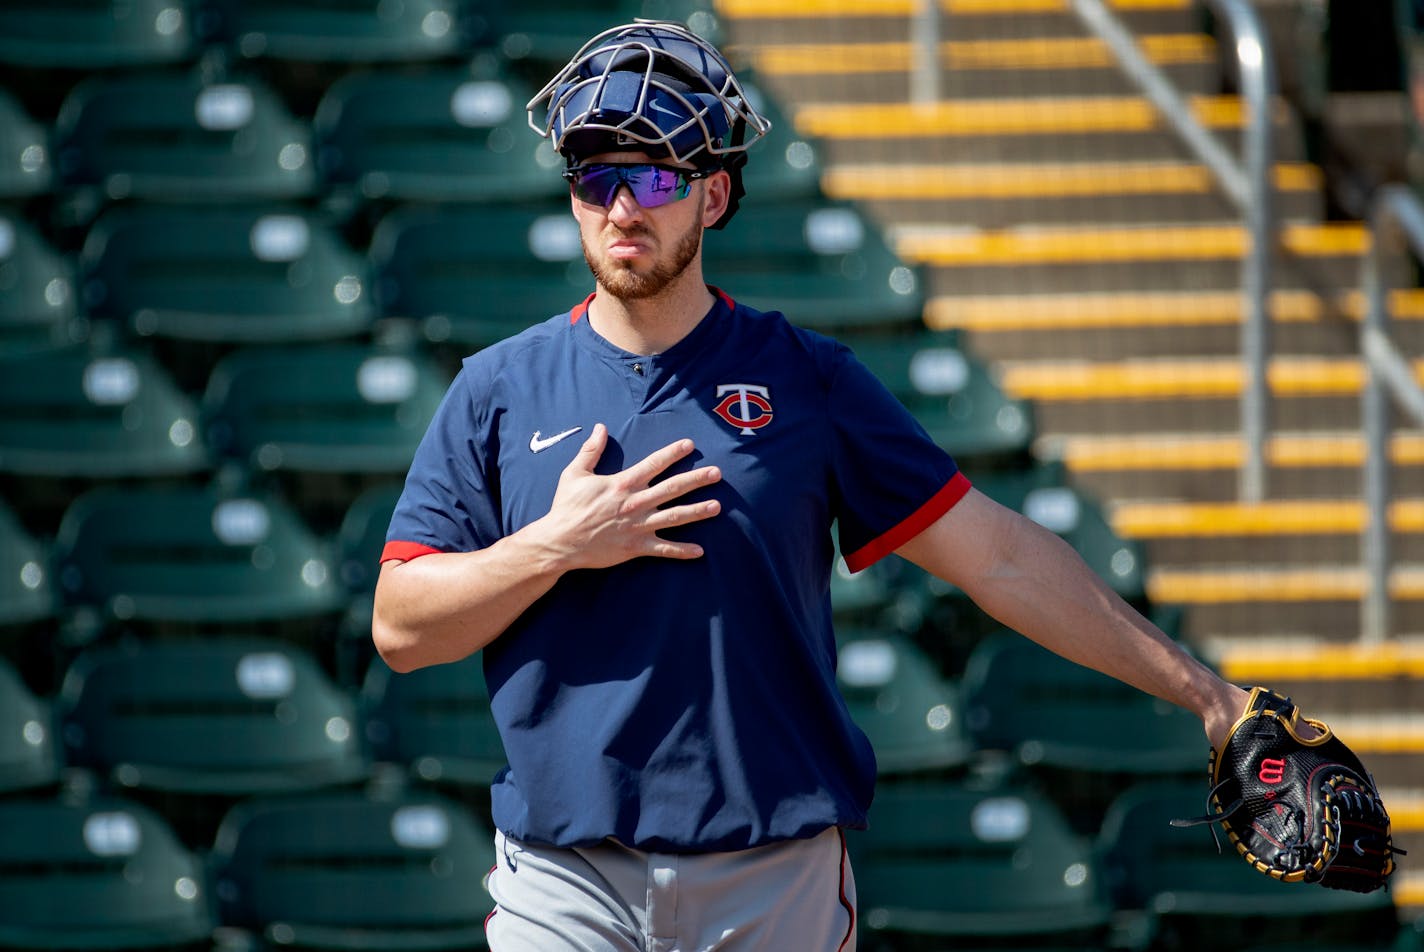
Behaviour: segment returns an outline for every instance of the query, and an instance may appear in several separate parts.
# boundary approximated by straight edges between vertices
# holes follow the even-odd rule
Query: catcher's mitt
[[[1259,872],[1285,882],[1307,882],[1359,892],[1370,892],[1383,886],[1394,868],[1394,854],[1403,852],[1392,845],[1389,818],[1371,777],[1358,758],[1322,721],[1304,719],[1319,735],[1304,740],[1297,730],[1303,718],[1291,700],[1259,686],[1252,690],[1244,715],[1233,726],[1221,751],[1212,749],[1209,768],[1212,786],[1208,798],[1208,816],[1172,821],[1174,827],[1220,822],[1239,853]]]

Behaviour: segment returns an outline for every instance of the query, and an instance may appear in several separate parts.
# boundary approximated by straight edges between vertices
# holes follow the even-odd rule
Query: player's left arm
[[[1246,692],[1228,683],[1187,652],[1117,595],[1064,540],[1031,520],[972,490],[926,529],[900,547],[896,553],[961,589],[990,616],[1065,658],[1094,669],[1195,713],[1202,719],[1209,742],[1218,748],[1245,705]]]

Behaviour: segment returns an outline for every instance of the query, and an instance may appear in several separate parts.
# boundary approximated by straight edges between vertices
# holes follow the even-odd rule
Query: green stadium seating
[[[289,642],[249,636],[224,635],[151,640],[126,639],[89,648],[69,666],[55,703],[63,734],[65,763],[93,772],[104,785],[158,808],[187,843],[209,844],[225,811],[246,797],[358,784],[369,776],[353,698],[335,685],[308,653]]]
[[[982,641],[971,656],[963,678],[966,718],[977,747],[1012,752],[1021,762],[1080,771],[1148,775],[1198,775],[1203,768],[1204,740],[1201,723],[1194,715],[1090,669],[1067,660],[1017,634],[1000,634]]]
[[[357,792],[343,792],[280,800],[262,798],[240,805],[226,818],[218,834],[211,859],[221,925],[288,948],[358,950],[486,949],[483,922],[494,906],[483,884],[495,860],[491,833],[468,810],[434,793],[397,792],[384,797]]]
[[[1384,946],[1395,936],[1399,921],[1390,895],[1385,891],[1363,894],[1282,883],[1253,871],[1227,843],[1220,851],[1206,828],[1172,828],[1168,820],[1205,813],[1205,783],[1199,779],[1142,783],[1127,789],[1110,807],[1102,824],[1098,847],[1114,901],[1123,915],[1146,918],[1160,948],[1240,948],[1270,942],[1293,943],[1295,948],[1331,948],[1331,944],[1351,941]]]
[[[889,327],[905,329],[921,326],[925,296],[920,276],[893,253],[876,225],[851,204],[814,199],[773,203],[747,202],[723,231],[708,231],[703,238],[704,267],[709,283],[723,289],[737,301],[764,310],[780,310],[795,324],[834,334]]]
[[[100,771],[124,788],[192,794],[247,795],[295,791],[362,780],[366,773],[353,700],[334,685],[310,656],[294,645],[274,639],[225,635],[145,641],[133,639],[91,647],[70,666],[56,702],[64,729],[66,763]]]
[[[972,752],[958,692],[940,677],[929,658],[906,638],[865,630],[841,633],[839,640],[838,685],[857,724],[865,731],[875,751],[879,774],[882,778],[921,774],[965,766]]]
[[[477,653],[461,661],[422,668],[408,673],[395,674],[379,658],[371,663],[361,694],[367,740],[374,760],[398,765],[424,782],[460,789],[462,793],[484,794],[507,760],[493,719],[481,656]]]
[[[22,199],[48,192],[52,188],[54,172],[49,144],[49,130],[28,116],[21,105],[8,90],[0,87],[0,200]]]
[[[237,625],[285,619],[311,619],[340,611],[345,605],[344,589],[338,584],[328,547],[280,497],[202,487],[125,486],[103,487],[84,493],[64,514],[56,539],[56,564],[65,599],[71,606],[92,608],[114,621],[147,626]]]
[[[370,255],[384,315],[418,319],[427,338],[467,348],[480,348],[572,308],[593,292],[593,280],[582,257],[578,228],[565,201],[548,205],[515,204],[398,209],[383,218],[372,237]]]
[[[437,60],[460,53],[464,42],[461,31],[462,3],[457,0],[406,0],[397,4],[371,0],[211,0],[211,11],[220,21],[216,29],[240,56],[312,63],[364,63]]]
[[[204,472],[209,462],[199,429],[200,421],[196,403],[177,388],[165,370],[143,351],[121,348],[104,354],[80,347],[29,354],[0,355],[0,401],[7,409],[0,417],[0,472],[38,479],[77,477],[95,480],[129,477],[183,476]]]
[[[352,593],[373,593],[379,571],[378,561],[383,550],[392,514],[402,489],[400,481],[390,481],[371,487],[354,500],[343,517],[337,533],[337,543],[341,581]]]
[[[567,185],[558,173],[564,162],[528,126],[524,105],[536,90],[501,72],[460,67],[439,67],[418,72],[358,71],[334,82],[323,97],[312,121],[323,179],[336,189],[349,188],[364,200],[497,202],[549,199],[567,195]]]
[[[208,898],[205,872],[198,857],[183,846],[161,816],[137,803],[102,797],[78,803],[65,799],[23,799],[0,801],[0,862],[0,946],[9,949],[68,949],[155,950],[188,947],[209,941],[214,924]]]
[[[72,324],[79,313],[77,269],[73,261],[54,247],[34,226],[31,220],[18,212],[0,209],[0,356],[10,353],[30,353],[68,343]]]
[[[884,939],[896,947],[973,947],[977,944],[1026,947],[1069,945],[1103,939],[1109,927],[1113,907],[1107,902],[1098,863],[1088,846],[1072,833],[1052,803],[1030,789],[1012,784],[940,781],[881,784],[871,809],[868,830],[848,836],[855,868],[863,938]]]
[[[923,591],[914,587],[916,569],[896,556],[889,556],[859,572],[851,573],[838,547],[830,578],[830,592],[834,620],[838,623],[861,627],[878,627],[906,633],[914,630],[922,622],[925,609]]]
[[[369,329],[374,313],[363,257],[350,248],[337,230],[317,214],[291,208],[259,206],[192,207],[147,205],[116,208],[104,214],[90,230],[81,253],[85,299],[92,316],[123,322],[137,335],[205,342],[271,343],[355,337]]]
[[[706,0],[611,0],[597,4],[581,3],[576,0],[530,0],[517,4],[507,4],[492,0],[475,0],[473,7],[490,20],[490,34],[497,38],[500,52],[515,61],[528,61],[522,65],[532,74],[542,77],[540,84],[567,62],[587,41],[600,32],[641,17],[682,21],[698,34],[715,43],[721,41],[718,22]]]
[[[147,66],[186,61],[194,56],[197,49],[194,3],[189,0],[94,0],[57,3],[44,0],[9,0],[0,7],[0,63],[36,67],[59,67],[93,71],[113,67]]]
[[[213,372],[203,399],[205,427],[215,452],[261,469],[368,473],[388,477],[403,475],[424,432],[449,383],[448,376],[420,352],[355,343],[332,343],[241,350],[222,360]]]
[[[0,659],[0,795],[10,795],[23,791],[30,794],[56,784],[59,778],[59,763],[56,756],[54,732],[48,703],[30,692],[18,673],[6,660]]]
[[[958,334],[928,331],[903,335],[858,335],[846,340],[861,361],[906,405],[939,445],[955,456],[961,466],[981,468],[1010,462],[1022,464],[1027,458],[1035,433],[1032,406],[1029,402],[1008,398],[986,365],[960,345]]]
[[[0,500],[0,626],[16,626],[53,617],[57,607],[56,591],[50,567],[47,547],[21,524],[13,510],[4,500]]]
[[[359,494],[376,483],[403,476],[450,380],[446,370],[417,350],[354,343],[331,343],[241,350],[221,360],[210,376],[204,399],[204,428],[215,456],[235,462],[270,478],[314,526],[323,531],[336,526]]]
[[[374,593],[380,570],[380,559],[393,511],[402,488],[401,481],[377,480],[360,492],[350,503],[336,527],[336,547],[341,581],[349,593],[348,607],[341,621],[337,643],[337,673],[341,684],[357,687],[366,679],[372,664],[378,663],[372,635]]]
[[[55,122],[55,146],[61,183],[69,189],[96,189],[105,199],[212,200],[284,199],[311,196],[316,180],[310,128],[292,115],[273,89],[260,79],[240,76],[206,80],[199,72],[140,71],[129,73],[92,75],[78,84],[66,98]]]
[[[750,103],[771,123],[771,131],[748,148],[748,162],[742,172],[748,205],[789,201],[798,202],[822,197],[821,180],[823,169],[820,149],[814,141],[798,133],[790,114],[782,108],[776,97],[759,82],[754,68],[738,63],[733,66]]]

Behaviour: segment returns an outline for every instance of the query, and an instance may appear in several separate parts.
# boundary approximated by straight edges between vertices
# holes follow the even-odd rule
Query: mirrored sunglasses
[[[645,208],[657,207],[684,199],[690,194],[692,181],[710,176],[713,170],[688,169],[656,164],[615,164],[594,163],[567,168],[562,175],[571,182],[574,196],[584,202],[606,207],[611,205],[620,187],[627,186],[638,205]]]

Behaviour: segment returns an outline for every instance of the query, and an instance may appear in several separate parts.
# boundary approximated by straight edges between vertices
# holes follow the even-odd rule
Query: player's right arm
[[[654,479],[694,450],[690,439],[671,443],[617,474],[600,475],[594,470],[607,444],[607,429],[599,423],[562,473],[548,514],[485,548],[468,552],[435,553],[406,561],[393,560],[383,563],[375,594],[372,635],[378,652],[393,670],[404,671],[462,659],[493,641],[569,570],[608,567],[642,556],[691,560],[702,556],[701,546],[662,539],[658,531],[711,518],[721,510],[715,499],[694,504],[668,505],[687,493],[719,481],[721,471],[709,465],[651,484]]]

